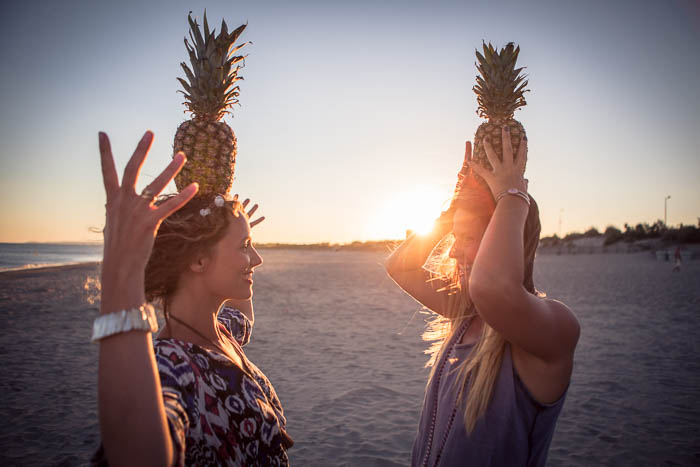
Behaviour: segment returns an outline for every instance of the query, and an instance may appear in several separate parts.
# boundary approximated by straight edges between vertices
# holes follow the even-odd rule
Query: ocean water
[[[27,269],[39,267],[72,264],[78,263],[100,261],[102,257],[102,244],[63,244],[41,243],[0,243],[0,271]]]

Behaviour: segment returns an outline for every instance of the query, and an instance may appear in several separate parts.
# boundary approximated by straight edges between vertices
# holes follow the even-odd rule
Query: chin
[[[237,300],[247,300],[252,298],[253,294],[252,286],[248,286],[237,293],[234,299]]]

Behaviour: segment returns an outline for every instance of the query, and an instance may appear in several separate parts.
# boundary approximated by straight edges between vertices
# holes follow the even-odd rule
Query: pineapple
[[[514,155],[517,154],[521,139],[525,134],[525,130],[521,123],[513,118],[515,110],[527,104],[522,94],[529,90],[524,89],[528,82],[520,73],[524,68],[514,68],[520,49],[511,42],[497,52],[491,44],[483,44],[483,55],[476,51],[478,62],[477,69],[481,75],[476,77],[477,84],[473,89],[477,96],[478,107],[477,114],[489,120],[478,127],[474,139],[473,159],[487,168],[492,169],[491,165],[488,161],[484,148],[484,139],[488,138],[500,160],[503,158],[502,147],[501,127],[506,124],[510,129],[511,141]]]
[[[217,36],[214,30],[210,32],[205,10],[203,22],[204,37],[196,20],[189,16],[191,46],[186,37],[184,41],[190,58],[192,70],[183,62],[181,66],[185,73],[187,80],[178,78],[184,89],[186,111],[192,114],[193,118],[184,122],[178,127],[174,141],[174,154],[181,151],[187,155],[188,162],[174,180],[179,191],[192,182],[199,182],[199,196],[227,194],[232,185],[237,151],[237,140],[231,128],[221,120],[226,113],[231,113],[229,109],[238,102],[239,87],[234,84],[242,78],[238,75],[244,56],[238,56],[234,53],[248,43],[233,46],[247,25],[242,25],[229,34],[226,22],[222,20],[220,32]]]

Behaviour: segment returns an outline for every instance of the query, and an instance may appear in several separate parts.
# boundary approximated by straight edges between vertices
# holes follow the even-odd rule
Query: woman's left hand
[[[261,216],[254,220],[249,220],[249,224],[251,228],[265,220],[265,216]],[[249,219],[251,219],[253,215],[257,210],[259,206],[256,202],[247,213]],[[244,210],[245,210],[247,206],[250,202],[250,198],[247,198],[241,203]],[[234,194],[234,200],[238,200],[239,194]]]
[[[524,177],[525,168],[527,159],[527,139],[522,136],[517,154],[514,158],[512,146],[510,140],[510,130],[506,125],[502,130],[503,161],[501,162],[492,147],[488,140],[484,140],[484,146],[487,157],[493,168],[492,172],[475,162],[470,162],[469,166],[486,181],[495,199],[500,194],[512,188],[519,190],[526,193],[528,188],[528,181]]]

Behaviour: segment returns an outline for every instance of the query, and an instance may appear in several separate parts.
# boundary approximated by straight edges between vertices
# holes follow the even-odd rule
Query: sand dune
[[[421,338],[425,318],[418,306],[387,278],[380,263],[384,255],[372,252],[263,250],[265,264],[256,274],[256,323],[248,355],[271,379],[285,407],[295,445],[289,453],[294,466],[407,466],[427,376]],[[699,315],[700,311],[700,260],[687,263],[681,273],[672,273],[670,263],[658,263],[647,253],[626,255],[541,256],[538,261],[536,283],[552,297],[562,299],[575,310],[583,326],[571,388],[554,437],[548,466],[616,465],[698,465],[700,461],[700,408]],[[95,291],[85,290],[86,279],[96,275],[99,268],[96,264],[0,273],[0,352],[2,364],[0,415],[0,465],[84,465],[98,441],[96,394],[97,346],[89,344],[90,326],[98,308],[88,301]]]

